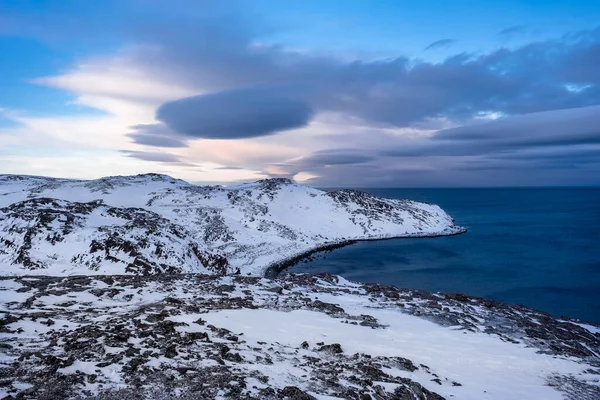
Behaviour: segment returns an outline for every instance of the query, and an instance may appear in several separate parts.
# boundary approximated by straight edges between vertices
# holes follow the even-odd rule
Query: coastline
[[[463,227],[454,227],[456,231],[446,232],[440,232],[432,234],[408,234],[393,236],[374,237],[357,239],[352,239],[341,241],[328,243],[303,252],[285,259],[271,264],[266,267],[262,275],[265,279],[275,279],[284,271],[296,265],[311,256],[318,253],[325,253],[361,242],[394,240],[399,239],[412,239],[433,238],[455,236],[463,234],[468,232],[467,228]]]

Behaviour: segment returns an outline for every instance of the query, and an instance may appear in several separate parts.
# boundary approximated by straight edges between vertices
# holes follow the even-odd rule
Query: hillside
[[[299,185],[287,179],[270,179],[233,187],[197,186],[163,175],[148,175],[108,177],[91,181],[85,181],[9,175],[0,176],[0,270],[2,274],[16,275],[29,274],[56,275],[87,274],[141,274],[198,272],[222,274],[235,273],[262,275],[267,268],[322,247],[354,240],[399,237],[448,235],[463,232],[439,206],[404,200],[381,199],[358,191],[347,190],[328,192]]]

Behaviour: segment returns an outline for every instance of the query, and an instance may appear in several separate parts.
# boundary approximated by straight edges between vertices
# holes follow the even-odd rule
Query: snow
[[[383,330],[374,330],[365,327],[341,323],[319,312],[298,310],[285,313],[265,309],[253,310],[230,310],[205,314],[203,318],[208,323],[234,331],[243,331],[245,340],[255,342],[263,341],[269,343],[276,342],[297,348],[305,340],[312,344],[317,342],[338,343],[346,353],[365,353],[374,356],[400,356],[428,366],[437,374],[450,380],[460,381],[463,386],[456,387],[448,385],[431,388],[430,375],[404,372],[403,376],[413,379],[444,396],[452,396],[463,399],[508,399],[519,393],[519,399],[562,399],[562,395],[546,385],[545,377],[552,374],[582,374],[584,367],[570,361],[536,353],[534,349],[505,342],[493,336],[445,328],[420,318],[389,310],[382,311],[360,310],[371,314],[390,327]],[[269,375],[276,369],[275,378],[281,371],[281,366],[263,368],[263,372]],[[285,371],[293,376],[294,369]]]
[[[26,390],[34,386],[32,385],[27,383],[21,382],[16,382],[12,384],[18,389],[21,390]]]
[[[587,324],[579,323],[571,321],[559,320],[560,322],[564,322],[573,324],[581,327],[593,334],[600,334],[600,327],[595,326]]]
[[[81,328],[94,324],[102,337],[91,340],[100,346],[99,354],[78,359],[76,353],[74,363],[59,369],[58,373],[66,375],[81,373],[99,375],[95,383],[83,382],[84,388],[96,394],[99,382],[105,387],[125,387],[124,367],[133,358],[129,354],[105,367],[96,367],[105,355],[123,355],[129,346],[149,355],[144,360],[145,367],[165,372],[192,364],[195,368],[228,366],[246,378],[247,391],[258,393],[259,388],[296,386],[318,398],[329,398],[323,387],[311,386],[312,368],[305,360],[317,358],[323,362],[352,364],[354,354],[367,354],[379,361],[393,357],[403,357],[419,368],[413,370],[388,364],[383,370],[388,376],[407,378],[447,398],[468,399],[542,399],[560,399],[564,394],[548,384],[554,376],[565,377],[599,386],[597,376],[589,372],[594,360],[539,352],[540,348],[525,340],[506,341],[499,335],[486,333],[484,317],[490,310],[469,301],[454,305],[481,321],[481,329],[470,331],[461,326],[443,326],[427,318],[406,313],[409,303],[418,308],[427,301],[408,291],[392,298],[366,291],[365,286],[337,277],[314,277],[314,284],[305,284],[305,274],[274,281],[230,276],[208,278],[186,275],[176,279],[116,277],[110,285],[101,278],[83,281],[60,279],[44,289],[30,278],[18,282],[10,278],[0,279],[0,286],[6,293],[0,299],[0,309],[16,313],[20,319],[5,326],[8,330],[0,335],[0,342],[12,343],[14,351],[43,351],[66,359],[70,356],[61,346],[71,343]],[[166,319],[175,323],[175,334],[160,344],[147,339],[155,322],[147,317],[165,313]],[[242,362],[218,361],[208,356],[211,348],[223,344],[241,356]],[[110,326],[117,321],[122,321],[130,332],[127,342],[108,342]],[[307,306],[316,300],[343,308],[344,315],[340,316]],[[19,304],[11,302],[13,290],[23,289],[23,281],[33,284]],[[340,344],[342,355],[330,354],[319,350],[320,344]],[[166,357],[163,350],[172,340],[179,341],[176,357]],[[209,340],[200,339],[191,344],[182,340],[187,334],[206,333]],[[391,393],[399,384],[373,379],[374,384]],[[361,320],[366,314],[377,321],[378,327],[348,322]],[[15,362],[18,352],[0,358],[0,365]],[[358,387],[343,373],[339,374],[340,383],[349,387]],[[236,300],[250,298],[252,308],[240,308]],[[594,341],[581,344],[598,358]],[[135,335],[138,322],[146,323],[146,334]],[[573,329],[587,329],[585,324],[573,323]],[[257,376],[268,377],[268,384],[255,380]],[[35,302],[22,306],[28,297],[35,297]],[[47,325],[48,315],[52,315],[54,324]],[[63,288],[76,288],[77,292],[64,292]],[[521,310],[520,315],[524,318],[533,315]],[[432,296],[442,302],[446,301],[442,295]],[[118,293],[97,291],[119,289]],[[286,289],[273,292],[274,286]],[[60,339],[52,345],[51,337]],[[77,303],[65,305],[71,299]]]
[[[402,200],[380,199],[369,195],[343,191],[332,194],[284,180],[266,180],[233,187],[197,186],[162,175],[148,175],[124,177],[109,177],[91,181],[68,180],[37,177],[0,175],[0,275],[39,274],[43,275],[110,274],[133,273],[124,268],[139,257],[161,270],[167,254],[173,268],[179,268],[183,272],[219,272],[199,261],[190,249],[194,246],[204,255],[225,257],[228,263],[226,272],[234,273],[238,268],[242,274],[263,275],[267,269],[316,249],[349,241],[398,237],[451,235],[462,232],[449,215],[436,205]],[[91,252],[91,242],[105,243],[115,234],[129,242],[138,244],[134,252],[113,251],[103,259],[100,252]],[[27,215],[41,209],[51,209],[60,216],[47,225]],[[41,198],[60,199],[56,204],[31,204],[21,210],[13,207],[20,202]],[[28,268],[16,259],[23,248],[36,266]],[[77,212],[77,204],[99,201],[90,212]],[[25,242],[25,232],[33,232],[30,246]],[[149,244],[138,245],[146,237]],[[48,239],[58,234],[57,240]],[[68,221],[74,215],[75,221]]]
[[[24,286],[20,283],[15,281],[9,280],[0,280],[0,312],[3,312],[7,310],[7,305],[13,302],[19,302],[24,301],[29,297],[29,293],[23,293],[17,291]]]

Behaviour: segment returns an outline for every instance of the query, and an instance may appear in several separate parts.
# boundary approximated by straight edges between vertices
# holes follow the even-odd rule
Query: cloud
[[[314,172],[321,173],[325,170],[331,167],[342,166],[348,166],[360,164],[364,166],[364,164],[376,159],[374,155],[368,154],[364,151],[356,149],[333,149],[329,150],[323,150],[314,152],[306,156],[290,160],[273,165],[277,167],[278,175],[293,176],[301,172]]]
[[[359,152],[373,157],[367,164],[332,165],[325,167],[317,163],[298,164],[316,175],[310,182],[314,185],[340,187],[346,184],[382,187],[409,186],[474,186],[547,185],[598,184],[595,174],[600,168],[600,106],[587,107],[504,117],[482,123],[441,130],[429,135],[397,135],[380,132],[369,132],[369,141],[364,140],[364,132],[343,136],[344,146],[349,148],[343,152]]]
[[[133,158],[141,160],[165,163],[180,163],[181,161],[180,157],[176,155],[168,153],[160,152],[137,151],[131,150],[121,150],[121,153],[127,157]]]
[[[141,7],[133,7],[125,20],[122,13],[116,13],[108,31],[101,23],[81,25],[96,27],[95,35],[109,34],[126,43],[114,56],[84,60],[62,76],[44,78],[35,82],[75,92],[79,103],[97,107],[119,116],[118,121],[99,130],[90,118],[76,127],[76,121],[55,126],[51,134],[65,141],[91,143],[104,148],[123,149],[133,144],[140,146],[126,154],[128,158],[175,164],[179,159],[210,163],[228,179],[245,170],[288,173],[310,171],[318,182],[340,185],[436,185],[469,182],[476,184],[510,184],[510,180],[537,183],[599,182],[593,172],[599,122],[595,116],[600,98],[600,28],[477,54],[458,53],[438,63],[402,56],[380,60],[358,59],[351,62],[334,54],[318,53],[268,43],[263,33],[271,27],[240,12],[213,10],[214,2],[201,16],[189,11],[193,1],[177,0],[177,8],[150,1],[142,16],[136,14]],[[178,148],[177,155],[142,150],[143,146]],[[506,37],[527,31],[522,25],[504,28],[500,35]],[[578,163],[577,172],[556,170],[576,164],[573,160],[585,153],[586,163]],[[29,121],[27,128],[48,129],[49,121]],[[447,38],[431,44],[430,48],[452,45]],[[54,23],[53,29],[61,29],[63,23]],[[40,136],[30,132],[28,141]],[[37,24],[16,24],[25,27]]]
[[[482,124],[469,125],[440,131],[432,138],[435,140],[443,141],[491,144],[495,146],[518,147],[524,147],[565,146],[583,144],[600,144],[600,105],[580,108],[550,111],[513,116],[498,119]]]
[[[423,140],[409,141],[396,146],[387,148],[382,150],[382,155],[400,157],[431,156],[470,156],[532,148],[563,147],[582,145],[600,144],[600,105],[582,108],[548,111],[523,115],[511,116],[483,123],[467,125],[439,131],[429,138]]]
[[[345,165],[352,164],[361,164],[374,160],[373,156],[357,149],[333,149],[331,150],[323,150],[315,152],[296,161],[295,164],[303,166],[305,168],[311,168],[315,166]]]
[[[160,82],[160,92],[169,87],[185,88],[196,93],[211,93],[203,105],[219,101],[226,103],[236,101],[241,105],[262,94],[244,92],[246,88],[267,87],[267,100],[280,98],[303,102],[317,113],[328,112],[344,113],[364,120],[372,124],[383,124],[398,127],[416,126],[432,119],[444,118],[456,123],[462,123],[484,111],[519,114],[600,104],[600,73],[597,68],[599,55],[600,29],[580,32],[555,39],[535,42],[513,49],[502,49],[479,55],[459,53],[441,62],[430,62],[399,56],[391,59],[344,61],[332,55],[317,54],[265,43],[262,37],[265,27],[245,11],[233,12],[215,2],[209,2],[202,16],[182,11],[192,4],[184,1],[181,7],[160,7],[158,2],[148,5],[150,11],[161,12],[161,20],[137,17],[134,8],[118,13],[121,34],[133,44],[121,58],[135,69],[137,75],[150,82]],[[231,137],[239,137],[239,130],[216,126]],[[505,34],[522,30],[524,26],[515,25],[501,30]],[[442,39],[431,45],[449,44],[449,39]],[[144,96],[152,97],[153,88],[149,85]],[[184,130],[195,134],[199,133],[185,125]],[[572,91],[569,87],[586,87],[579,91]],[[262,132],[264,127],[258,125],[255,132]],[[118,86],[130,91],[120,80]],[[175,108],[181,109],[186,104],[178,104]]]
[[[456,43],[456,39],[442,39],[432,42],[431,44],[424,48],[425,51],[433,49],[446,48],[447,48]]]
[[[187,139],[179,137],[171,132],[167,127],[162,124],[140,124],[129,127],[135,132],[128,133],[127,136],[133,139],[134,143],[147,146],[175,148],[180,148],[189,146],[186,140]]]
[[[495,154],[490,157],[491,161],[496,161],[497,165],[501,168],[512,162],[524,162],[529,163],[528,168],[545,169],[568,169],[577,171],[583,169],[594,169],[598,170],[600,167],[600,144],[593,146],[579,146],[567,148],[542,148],[528,149],[523,151]]]
[[[176,132],[192,137],[221,137],[236,138],[251,137],[275,132],[282,128],[303,126],[310,118],[310,108],[317,113],[338,113],[361,119],[372,126],[419,127],[433,120],[445,120],[453,124],[463,124],[485,112],[508,114],[524,114],[542,111],[588,106],[600,103],[600,74],[596,67],[600,54],[600,29],[581,33],[575,40],[565,38],[536,42],[514,49],[503,49],[480,55],[458,54],[438,63],[400,57],[386,60],[345,62],[332,57],[301,53],[270,45],[256,46],[239,38],[233,43],[226,41],[217,50],[206,43],[198,46],[191,42],[184,58],[169,46],[160,47],[161,51],[143,52],[136,54],[136,63],[165,71],[177,70],[201,87],[210,87],[212,94],[165,104],[158,114]],[[210,115],[201,114],[194,116],[197,110],[210,110]],[[281,103],[281,110],[273,106]]]
[[[214,168],[216,170],[242,170],[245,168],[233,166],[223,166]]]
[[[306,126],[314,114],[310,105],[304,101],[290,97],[275,88],[257,87],[252,87],[190,97],[165,103],[157,110],[156,117],[176,133],[193,138],[218,139],[238,139],[269,135],[282,131]]]

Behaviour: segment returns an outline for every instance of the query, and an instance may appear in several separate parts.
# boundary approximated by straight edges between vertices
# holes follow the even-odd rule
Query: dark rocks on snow
[[[219,393],[238,399],[306,398],[307,392],[354,399],[442,399],[432,391],[439,386],[455,387],[462,384],[438,374],[427,366],[417,365],[407,358],[350,354],[338,343],[310,343],[306,341],[293,346],[272,342],[253,342],[240,332],[233,332],[211,321],[208,313],[229,310],[264,308],[278,311],[309,310],[328,315],[339,323],[353,323],[360,329],[383,329],[378,320],[370,314],[352,315],[335,303],[313,299],[323,293],[330,299],[351,293],[365,297],[372,308],[395,308],[430,320],[442,325],[451,325],[495,335],[504,340],[518,341],[545,353],[573,357],[592,366],[590,374],[600,374],[600,360],[588,354],[600,352],[600,337],[577,325],[525,307],[506,305],[466,296],[437,294],[378,285],[340,286],[337,277],[325,274],[286,275],[270,281],[255,277],[163,274],[151,276],[72,277],[64,278],[40,277],[12,278],[21,286],[18,292],[27,295],[10,305],[14,310],[0,318],[0,330],[3,336],[1,351],[18,361],[0,367],[0,380],[16,396],[28,399],[41,398],[162,399],[177,391],[183,399],[212,399]],[[283,360],[306,373],[281,388],[252,365],[276,365]],[[552,381],[556,388],[574,396],[600,398],[598,389],[583,382],[556,377]],[[16,323],[35,321],[49,326],[34,339],[22,337]],[[430,390],[408,379],[399,377],[397,371],[417,372],[431,376]],[[109,380],[102,371],[108,366],[130,387],[122,390],[110,389]],[[66,375],[57,372],[64,368],[77,369],[81,362],[98,369]],[[64,296],[74,301],[43,303],[52,296]],[[98,394],[86,393],[84,388],[91,383],[100,389]],[[384,382],[398,386],[392,393],[377,382]],[[28,389],[17,389],[15,381],[33,385]],[[83,303],[78,298],[93,298],[95,302]],[[273,287],[287,289],[269,291]]]

